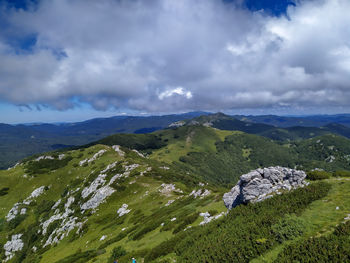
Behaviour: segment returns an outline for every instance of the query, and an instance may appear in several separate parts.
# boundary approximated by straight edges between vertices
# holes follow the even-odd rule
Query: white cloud
[[[232,4],[211,0],[174,0],[134,1],[53,0],[39,2],[38,8],[25,11],[11,10],[0,8],[0,17],[8,27],[0,33],[0,99],[16,104],[44,104],[60,109],[73,108],[72,97],[88,103],[97,109],[104,110],[111,107],[148,112],[204,109],[208,110],[246,108],[265,108],[281,105],[296,108],[306,105],[317,107],[349,106],[350,96],[350,15],[350,2],[346,0],[299,1],[297,5],[288,9],[288,17],[269,17],[260,12],[252,13]],[[28,35],[37,35],[37,40],[31,52],[18,51],[9,39],[21,38]]]
[[[186,91],[183,87],[175,87],[177,88],[172,88],[168,89],[165,91],[161,92],[158,96],[159,99],[162,100],[165,98],[167,98],[171,97],[175,95],[179,95],[182,96],[187,99],[191,99],[192,97],[192,93],[190,91]]]

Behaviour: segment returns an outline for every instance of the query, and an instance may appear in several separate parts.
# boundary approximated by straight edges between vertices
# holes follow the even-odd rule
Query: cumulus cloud
[[[1,24],[6,25],[6,30],[0,31],[0,99],[16,104],[42,104],[62,110],[74,107],[73,99],[91,104],[95,109],[104,110],[110,107],[150,112],[165,111],[284,107],[296,108],[306,105],[317,107],[347,106],[350,99],[350,28],[350,2],[346,0],[299,1],[295,6],[290,6],[286,16],[273,17],[260,12],[251,12],[234,3],[228,3],[215,0],[156,0],[152,1],[102,0],[53,0],[40,2],[27,10],[10,9],[3,5],[0,9]],[[20,48],[12,43],[35,35],[35,41],[30,47]]]
[[[186,91],[183,87],[175,87],[177,88],[169,89],[159,94],[158,97],[161,100],[165,99],[163,98],[168,98],[173,96],[175,95],[179,95],[185,97],[187,99],[191,99],[192,97],[192,93],[190,91]]]

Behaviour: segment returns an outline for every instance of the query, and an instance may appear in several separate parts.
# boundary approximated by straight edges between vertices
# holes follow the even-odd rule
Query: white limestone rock
[[[95,180],[87,187],[84,188],[81,194],[82,197],[85,198],[89,196],[89,195],[97,190],[97,188],[105,184],[106,182],[105,177],[106,179],[107,174],[99,174]]]
[[[287,191],[308,185],[305,181],[306,176],[305,172],[298,170],[287,168],[276,166],[278,167],[272,167],[254,170],[241,176],[239,181],[236,186],[232,188],[230,192],[224,194],[223,199],[226,207],[230,209],[242,203],[259,202],[272,197],[275,194],[280,194],[280,190],[287,190]]]
[[[168,206],[172,204],[175,200],[170,200],[167,202],[168,203],[164,205],[167,206]]]
[[[143,157],[141,158],[145,158],[145,156],[141,153],[135,149],[131,150],[139,155],[137,156]]]
[[[35,161],[45,160],[46,159],[52,160],[55,158],[51,156],[41,156],[37,158],[36,157]]]
[[[96,160],[97,160],[97,158],[101,157],[106,151],[107,153],[107,151],[103,149],[99,151],[93,155],[94,156],[89,159],[86,159],[79,162],[80,167],[81,166],[85,164],[86,163],[90,163]]]
[[[103,203],[108,196],[112,195],[115,191],[114,189],[109,186],[105,186],[100,188],[96,191],[95,192],[91,199],[89,200],[81,206],[81,210],[95,209],[96,208],[102,203]]]
[[[4,246],[5,254],[6,257],[5,262],[10,260],[11,259],[12,259],[15,254],[15,252],[20,251],[23,249],[24,244],[22,240],[21,241],[22,234],[15,234],[17,235],[12,235],[11,240],[6,242]]]
[[[22,207],[20,212],[19,211],[19,209],[21,206],[28,205],[36,198],[40,196],[45,190],[45,186],[41,186],[33,191],[22,203],[19,202],[14,204],[14,205],[8,213],[5,220],[10,221],[12,220],[20,213],[24,213],[27,211],[22,209],[25,209],[23,208]]]
[[[203,198],[211,194],[211,191],[206,189],[203,190],[201,189],[197,190],[193,190],[189,195],[189,196],[193,196],[195,198]]]
[[[121,150],[120,146],[119,145],[115,145],[111,147],[113,148],[111,149],[113,149],[122,157],[126,156],[125,155],[125,152]]]
[[[27,211],[27,208],[22,208],[20,212],[20,215],[25,215]]]
[[[60,199],[52,206],[51,210],[55,210],[60,204],[62,200]]]
[[[127,204],[123,204],[121,208],[119,208],[117,212],[119,216],[120,217],[124,215],[129,213],[131,210],[132,209],[128,209],[128,205]]]
[[[185,125],[187,123],[184,121],[176,121],[178,122],[174,122],[168,125],[168,127],[173,128],[181,127]]]
[[[162,183],[158,190],[161,194],[168,196],[169,195],[173,192],[183,193],[184,192],[180,189],[177,189],[175,185],[176,184],[167,184],[163,183],[163,185]]]
[[[216,220],[226,214],[224,213],[226,212],[223,212],[215,216],[211,216],[209,212],[204,212],[206,213],[200,213],[200,217],[201,216],[203,217],[203,221],[199,223],[201,224],[199,225],[203,225],[209,223],[214,220]]]

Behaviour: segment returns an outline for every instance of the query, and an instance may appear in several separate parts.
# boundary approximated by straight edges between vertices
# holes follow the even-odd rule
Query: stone
[[[12,220],[20,213],[26,213],[26,210],[27,209],[23,208],[22,207],[19,213],[19,209],[22,206],[26,205],[30,205],[33,200],[41,195],[45,190],[45,186],[41,186],[33,191],[23,202],[24,203],[15,203],[14,205],[8,213],[5,220],[10,221]]]
[[[189,196],[193,196],[195,198],[203,198],[211,194],[211,191],[206,189],[203,190],[201,189],[197,190],[193,190],[189,195]]]
[[[89,163],[94,161],[98,158],[102,156],[106,151],[107,153],[107,151],[103,149],[94,154],[92,158],[83,160],[79,162],[80,167],[81,166],[85,164],[85,163]]]
[[[120,217],[124,215],[129,213],[131,210],[132,209],[128,209],[127,210],[128,206],[127,204],[123,204],[121,208],[119,208],[117,212],[119,216]]]
[[[131,150],[134,152],[139,156],[143,158],[145,158],[145,156],[141,153],[135,149]]]
[[[100,188],[94,193],[94,194],[91,199],[90,199],[85,203],[81,206],[81,210],[85,210],[97,208],[100,204],[104,202],[107,197],[111,195],[115,192],[115,190],[109,186],[105,186]]]
[[[223,212],[215,216],[211,216],[209,212],[204,212],[206,213],[200,213],[200,217],[201,216],[203,217],[203,221],[199,223],[201,224],[199,225],[203,225],[209,223],[214,220],[216,220],[226,214],[224,213],[226,212]]]
[[[183,191],[179,189],[176,188],[175,184],[167,184],[163,183],[163,185],[162,183],[158,190],[161,194],[168,196],[169,195],[173,192],[183,193]]]
[[[175,200],[170,200],[167,202],[168,203],[164,205],[167,206],[168,206],[172,204]]]
[[[125,155],[125,152],[121,150],[120,146],[118,145],[113,145],[112,148],[113,149],[122,157],[126,156]]]
[[[280,190],[285,190],[287,191],[308,185],[305,181],[306,176],[305,172],[298,170],[287,168],[276,166],[278,167],[259,168],[241,176],[237,184],[231,190],[231,191],[223,195],[223,200],[227,208],[231,209],[240,204],[244,204],[258,202],[271,198],[275,194],[281,194]]]
[[[4,246],[5,254],[6,257],[5,262],[10,260],[11,259],[12,259],[15,254],[15,252],[20,251],[23,249],[24,244],[22,240],[21,241],[22,234],[15,234],[17,235],[12,235],[11,240],[6,242]]]

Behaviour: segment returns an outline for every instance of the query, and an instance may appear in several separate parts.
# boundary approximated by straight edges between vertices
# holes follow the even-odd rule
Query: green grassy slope
[[[81,252],[92,250],[91,254],[95,262],[107,262],[113,248],[119,245],[126,249],[128,255],[139,255],[144,257],[152,248],[190,225],[198,225],[203,219],[197,213],[215,210],[217,214],[226,210],[221,200],[222,190],[212,186],[199,186],[199,180],[194,174],[185,174],[180,170],[166,167],[164,163],[141,157],[137,152],[122,148],[126,156],[121,156],[109,146],[99,144],[86,148],[65,152],[64,158],[60,161],[58,156],[51,154],[55,159],[43,159],[39,161],[32,160],[8,171],[0,171],[0,189],[9,188],[4,195],[0,196],[0,244],[4,245],[14,234],[24,234],[22,238],[25,243],[24,249],[8,262],[57,262],[72,254],[77,258],[63,262],[79,262],[79,255],[83,255],[85,263],[87,255]],[[59,243],[42,248],[49,236],[49,232],[53,231],[65,220],[56,220],[50,224],[45,235],[42,230],[42,223],[51,217],[55,215],[55,209],[50,208],[61,198],[61,203],[58,207],[60,214],[65,211],[65,205],[72,196],[75,200],[68,208],[72,210],[70,216],[83,224],[79,232],[77,226]],[[116,174],[124,174],[110,185],[114,191],[108,198],[95,209],[89,209],[82,214],[81,205],[94,196],[92,194],[83,199],[82,193],[83,189],[90,186],[97,177],[110,164],[117,163],[117,165],[106,172],[106,183]],[[16,202],[21,202],[19,209],[27,208],[27,213],[23,215],[17,215],[15,219],[8,222],[4,219]],[[32,191],[42,186],[46,187],[44,193],[35,199],[28,205],[22,204]],[[210,191],[209,195],[202,198],[194,198],[188,195],[193,191],[205,188]],[[103,154],[95,160],[80,166],[80,162],[89,158],[101,150],[106,150]],[[128,204],[129,213],[119,217],[117,211],[124,204]],[[164,190],[163,184],[173,184],[175,190]],[[138,164],[137,168],[131,169],[128,175],[127,168],[134,164]],[[0,255],[4,259],[4,250]],[[33,247],[38,248],[34,254]],[[166,205],[171,199],[173,203]]]
[[[150,158],[156,160],[168,163],[182,169],[199,175],[204,180],[217,184],[223,185],[236,183],[240,175],[258,167],[265,167],[277,165],[308,170],[316,168],[321,168],[332,171],[339,170],[350,170],[350,140],[341,136],[333,135],[326,135],[300,141],[292,141],[287,143],[283,143],[259,136],[245,133],[238,131],[225,131],[199,125],[190,125],[174,129],[165,130],[154,133],[154,138],[157,138],[157,144],[152,149],[148,149],[150,154]]]
[[[226,211],[221,197],[237,180],[240,175],[255,168],[277,165],[310,169],[318,167],[328,170],[349,170],[350,141],[344,137],[329,135],[284,144],[267,138],[238,131],[226,131],[200,125],[189,125],[174,129],[168,129],[145,135],[114,135],[84,147],[58,152],[46,153],[40,161],[36,156],[27,159],[13,169],[0,172],[0,248],[16,234],[22,234],[23,247],[9,262],[71,263],[76,262],[109,262],[114,248],[121,246],[127,253],[120,258],[122,263],[134,256],[141,262],[171,262],[175,260],[179,262],[216,262],[227,259],[227,255],[239,258],[238,262],[247,262],[251,260],[273,262],[295,242],[317,236],[328,236],[350,211],[350,181],[340,178],[327,180],[327,184],[312,183],[309,187],[274,198],[257,205],[242,206],[232,210],[229,215],[206,226],[199,226],[203,219],[199,212],[208,212],[214,216]],[[92,204],[107,192],[104,201],[94,208],[82,209],[87,203]],[[13,220],[7,221],[6,217],[17,202],[18,213]],[[44,190],[41,195],[28,199],[32,192],[40,187]],[[130,212],[120,217],[118,211],[125,203]],[[282,227],[286,222],[293,224],[292,234]],[[202,197],[195,198],[191,192],[201,190]],[[61,242],[45,246],[50,238]],[[5,251],[0,249],[0,260],[6,259]],[[281,233],[287,233],[289,238],[281,241]],[[120,149],[111,147],[116,144],[122,145]],[[24,207],[27,213],[19,215]]]

